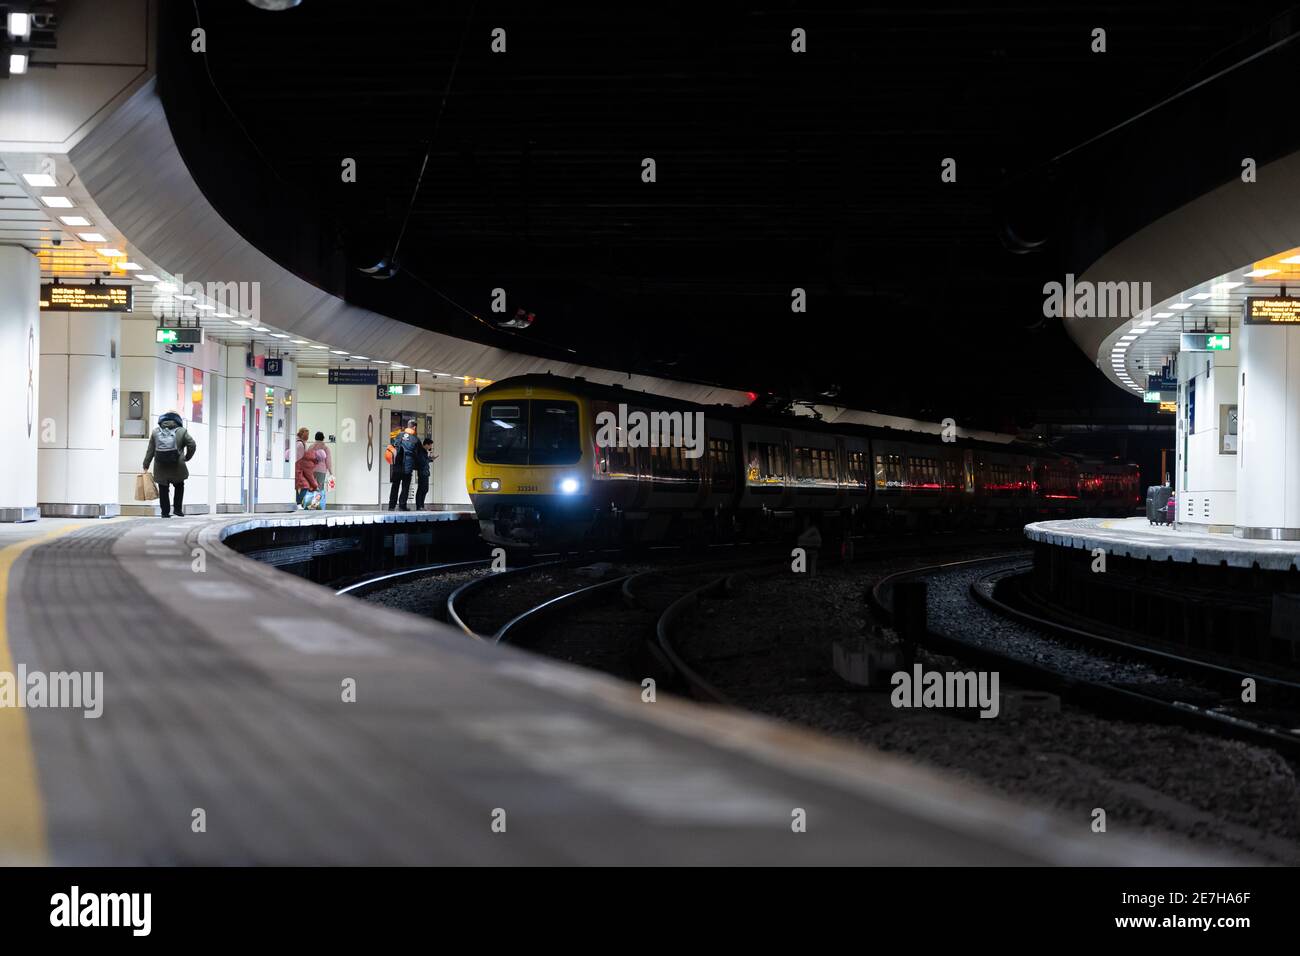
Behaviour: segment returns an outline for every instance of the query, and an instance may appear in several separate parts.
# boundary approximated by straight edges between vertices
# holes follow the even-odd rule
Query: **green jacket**
[[[143,469],[148,470],[152,461],[154,479],[160,483],[179,483],[188,479],[189,474],[186,462],[195,455],[197,447],[196,442],[184,427],[171,420],[165,420],[151,433],[143,464]],[[163,462],[156,459],[155,452],[155,442],[161,428],[176,430],[176,447],[181,456],[177,462]]]

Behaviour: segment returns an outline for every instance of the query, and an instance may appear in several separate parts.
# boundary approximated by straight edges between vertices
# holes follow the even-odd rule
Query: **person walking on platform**
[[[437,456],[433,454],[433,443],[431,438],[425,438],[421,447],[421,457],[417,465],[418,474],[416,496],[416,510],[423,511],[429,486],[431,463]]]
[[[296,431],[295,452],[295,464],[304,457],[307,447],[307,441],[310,434],[309,429],[305,427],[301,427]]]
[[[327,485],[327,479],[333,474],[332,463],[332,455],[329,447],[325,440],[324,432],[316,431],[314,444],[307,448],[306,457],[310,458],[315,457],[318,462],[315,467],[314,474],[319,487],[323,490]],[[323,457],[318,455],[314,456],[313,452],[323,452]]]
[[[418,454],[424,449],[416,435],[417,420],[409,419],[402,433],[395,439],[394,446],[393,460],[390,466],[390,488],[389,511],[398,510],[409,510],[407,504],[413,471],[418,464]]]
[[[158,424],[150,436],[143,463],[143,470],[149,470],[152,461],[154,478],[158,488],[161,518],[169,518],[173,512],[178,516],[183,516],[184,483],[189,477],[187,462],[195,455],[197,447],[194,439],[187,431],[179,414],[173,411],[168,411],[159,416]]]

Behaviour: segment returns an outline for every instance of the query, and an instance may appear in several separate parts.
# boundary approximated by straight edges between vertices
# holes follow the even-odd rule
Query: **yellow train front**
[[[482,538],[490,544],[529,549],[577,544],[590,534],[596,515],[592,492],[594,460],[592,412],[589,400],[568,384],[569,380],[543,375],[528,375],[502,381],[480,390],[475,399],[471,417],[471,447],[466,466],[467,490],[480,523]]]

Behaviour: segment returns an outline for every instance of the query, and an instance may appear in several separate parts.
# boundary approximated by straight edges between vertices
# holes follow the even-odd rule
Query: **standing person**
[[[432,453],[433,443],[431,438],[425,438],[420,449],[420,457],[416,465],[418,474],[416,497],[416,510],[423,511],[429,487],[431,463],[437,456]]]
[[[307,443],[310,433],[308,428],[303,427],[298,429],[296,434],[295,451],[295,464],[304,457],[307,447]]]
[[[422,445],[416,435],[416,420],[410,418],[401,434],[395,438],[393,460],[390,466],[390,491],[389,510],[409,510],[407,504],[413,472],[418,463],[417,455],[422,451]]]
[[[307,450],[307,457],[313,457],[312,452],[322,452],[323,456],[315,456],[318,462],[314,474],[320,488],[326,488],[327,480],[333,473],[331,451],[322,432],[318,431],[315,434],[315,441]]]
[[[158,425],[151,433],[143,463],[143,469],[148,470],[152,461],[154,478],[158,487],[161,518],[170,518],[173,507],[177,516],[183,516],[184,483],[189,476],[187,462],[195,455],[197,447],[195,441],[185,428],[179,413],[168,411],[159,416]],[[170,494],[174,486],[174,500]]]
[[[307,495],[321,487],[316,478],[316,469],[323,466],[323,453],[318,450],[305,453],[298,461],[295,466],[295,484],[297,491],[297,502],[299,507],[303,507]]]

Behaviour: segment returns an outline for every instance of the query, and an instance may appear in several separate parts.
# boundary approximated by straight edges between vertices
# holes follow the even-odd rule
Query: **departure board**
[[[127,285],[42,283],[40,293],[40,310],[45,311],[78,311],[133,312],[133,288]]]
[[[1300,297],[1247,297],[1244,318],[1244,324],[1281,325],[1300,324]]]

